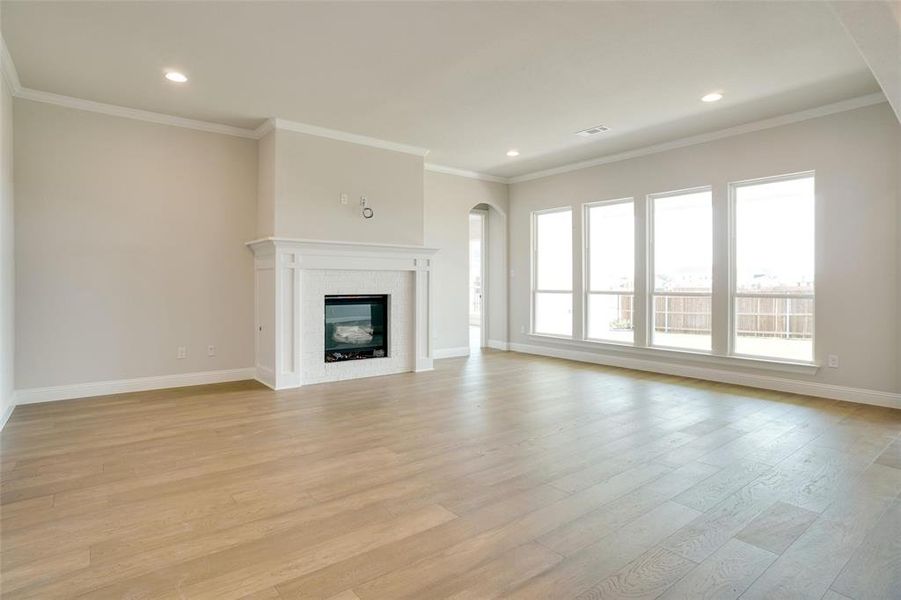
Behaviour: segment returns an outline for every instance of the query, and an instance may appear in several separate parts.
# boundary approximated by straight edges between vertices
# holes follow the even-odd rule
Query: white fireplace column
[[[257,380],[274,389],[296,388],[312,381],[305,381],[303,360],[316,360],[324,362],[324,340],[318,331],[304,335],[302,311],[315,304],[317,311],[325,299],[320,291],[311,290],[305,296],[303,272],[318,271],[341,279],[343,285],[353,287],[354,277],[361,279],[359,293],[385,293],[371,287],[379,271],[408,273],[413,280],[412,295],[389,320],[389,339],[393,334],[395,318],[406,319],[413,329],[409,348],[402,348],[403,354],[413,356],[409,367],[401,370],[424,371],[433,369],[433,288],[431,276],[432,258],[437,250],[418,246],[404,246],[277,238],[266,238],[246,243],[254,253],[255,285],[255,363]],[[344,363],[342,368],[327,365],[336,379],[381,374],[370,365],[360,364],[354,372],[354,363],[368,363],[385,359],[375,358]]]

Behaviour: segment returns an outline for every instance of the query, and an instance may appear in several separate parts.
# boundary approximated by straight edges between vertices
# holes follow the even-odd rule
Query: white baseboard
[[[461,347],[456,347],[439,349],[433,350],[434,358],[439,359],[457,357],[467,356],[470,354],[470,350],[468,346]]]
[[[277,390],[275,383],[275,374],[273,370],[263,366],[258,365],[254,370],[254,379],[273,390]]]
[[[414,362],[415,362],[413,372],[419,373],[420,372],[426,372],[434,370],[434,357],[417,357]]]
[[[274,391],[278,390],[271,384],[267,381],[257,375],[256,375],[252,378],[266,387]]]
[[[36,388],[31,388],[16,390],[16,404],[18,405],[115,394],[227,382],[255,379],[256,369],[252,367],[247,368],[189,373],[84,383]]]
[[[718,382],[791,393],[893,408],[901,408],[901,394],[863,388],[858,388],[778,377],[697,366],[654,361],[640,358],[616,356],[578,350],[565,349],[516,343],[509,343],[512,351],[584,362]]]
[[[16,394],[14,391],[10,399],[10,404],[0,417],[0,431],[2,431],[11,416],[16,405]]]
[[[509,346],[508,342],[500,340],[495,340],[489,339],[487,342],[487,346],[490,348],[505,351],[509,351]]]

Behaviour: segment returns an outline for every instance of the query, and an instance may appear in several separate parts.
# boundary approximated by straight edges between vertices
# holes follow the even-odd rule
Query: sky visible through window
[[[572,214],[571,210],[560,211],[538,214],[536,220],[537,258],[536,289],[541,290],[572,290]]]
[[[729,349],[737,354],[803,360],[813,360],[813,303],[815,264],[815,203],[813,175],[734,184],[734,253],[721,257],[724,261],[731,256],[734,262],[733,337]],[[712,344],[713,215],[711,189],[651,196],[649,223],[653,286],[648,307],[651,345],[709,352]],[[635,235],[634,204],[630,199],[589,205],[585,212],[587,240],[586,338],[632,344],[634,335],[634,265]],[[535,331],[566,336],[572,335],[572,210],[536,213]]]
[[[737,291],[741,293],[813,293],[814,275],[814,177],[738,186],[735,190],[736,208],[736,275]]]
[[[534,331],[537,333],[568,336],[572,335],[572,218],[571,209],[535,214],[536,260],[534,307]]]
[[[618,203],[589,207],[590,291],[632,291],[634,278],[634,204],[630,201]]]
[[[712,221],[711,192],[707,190],[682,195],[654,198],[654,248],[655,290],[661,292],[709,292],[712,288]]]

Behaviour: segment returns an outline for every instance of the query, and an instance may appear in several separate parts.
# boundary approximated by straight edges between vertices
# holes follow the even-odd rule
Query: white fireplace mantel
[[[304,352],[305,345],[322,343],[312,335],[304,336],[301,314],[303,292],[301,275],[304,270],[372,272],[377,271],[411,272],[413,279],[413,301],[405,310],[412,311],[409,317],[413,323],[412,353],[414,357],[411,371],[424,371],[433,369],[433,312],[432,258],[438,249],[416,246],[345,242],[269,237],[246,243],[254,253],[255,285],[255,362],[257,380],[274,389],[294,388],[305,384],[301,360],[316,360],[310,352]],[[367,370],[361,370],[361,376],[365,376]],[[318,360],[324,360],[320,354]]]

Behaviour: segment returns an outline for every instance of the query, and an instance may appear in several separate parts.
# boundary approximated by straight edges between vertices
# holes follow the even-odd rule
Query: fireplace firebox
[[[388,353],[388,295],[325,295],[325,331],[324,359],[326,363],[343,361],[387,357]]]

